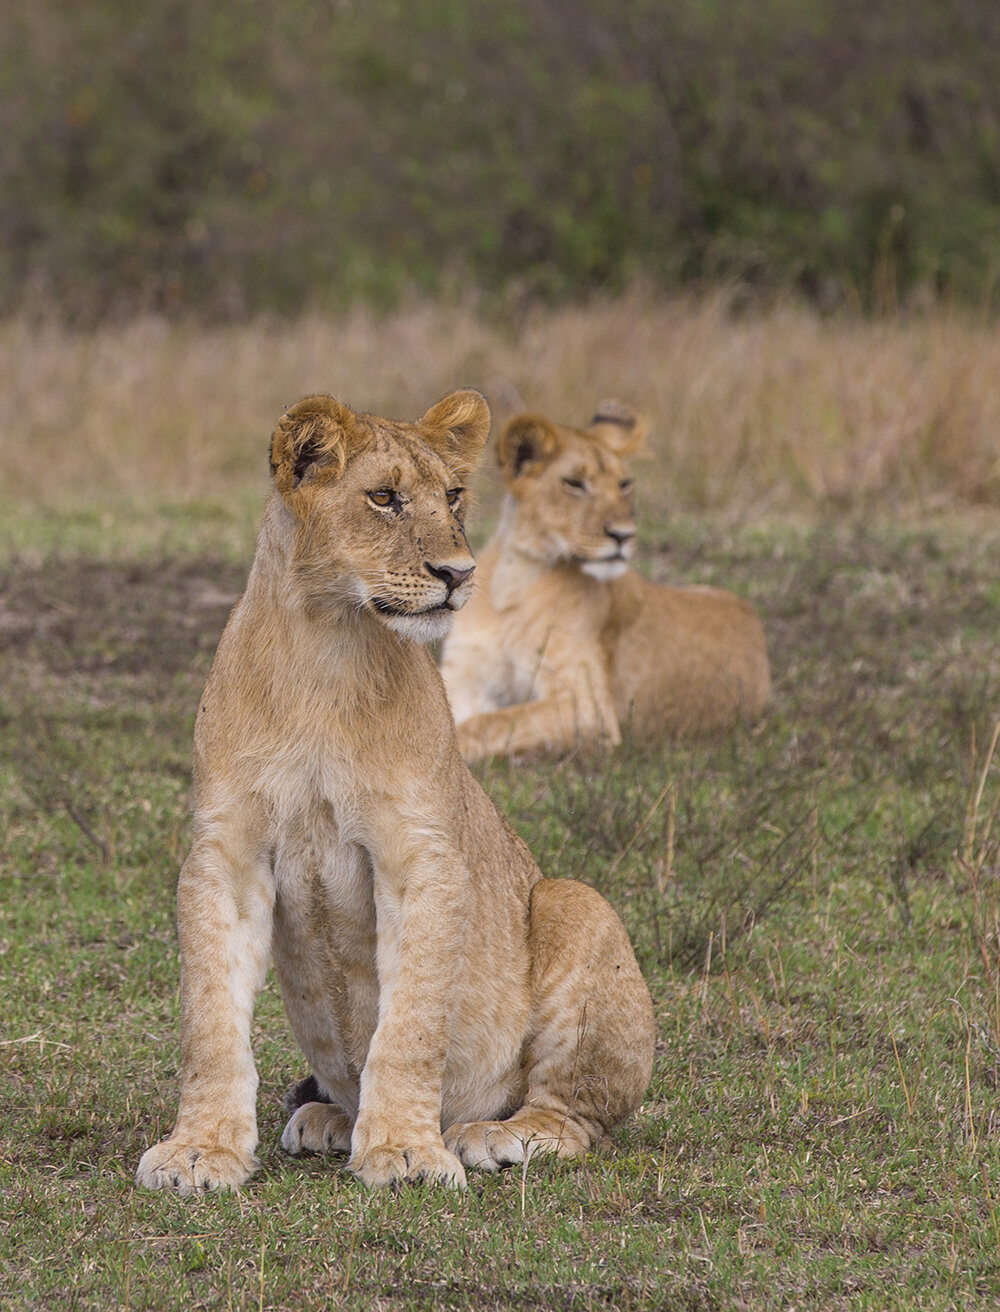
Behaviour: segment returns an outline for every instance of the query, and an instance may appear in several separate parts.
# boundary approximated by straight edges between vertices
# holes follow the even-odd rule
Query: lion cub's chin
[[[581,564],[580,568],[583,573],[599,581],[613,581],[623,576],[628,568],[628,562],[620,557],[612,560],[595,560]]]
[[[378,617],[386,626],[401,636],[411,641],[422,644],[428,644],[446,637],[450,632],[455,612],[450,609],[437,609],[432,611],[416,614],[382,614]]]

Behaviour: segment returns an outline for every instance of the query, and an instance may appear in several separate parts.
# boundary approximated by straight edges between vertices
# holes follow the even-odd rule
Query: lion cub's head
[[[412,425],[354,412],[331,396],[317,395],[302,399],[281,417],[271,441],[271,466],[275,487],[285,508],[290,545],[286,560],[298,593],[311,608],[339,606],[374,618],[405,637],[427,642],[446,634],[454,613],[469,599],[474,563],[464,533],[465,481],[478,461],[489,430],[490,416],[485,399],[469,388],[446,396]]]
[[[566,563],[576,565],[585,573],[603,582],[622,576],[634,551],[636,529],[632,497],[632,479],[623,458],[639,450],[645,438],[645,424],[631,408],[615,401],[602,404],[586,430],[569,428],[533,415],[520,415],[509,422],[499,438],[499,462],[515,507],[513,541],[520,552],[546,564]]]

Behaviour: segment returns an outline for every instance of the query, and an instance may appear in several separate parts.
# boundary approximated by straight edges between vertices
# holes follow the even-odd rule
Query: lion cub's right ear
[[[511,418],[501,433],[498,444],[498,460],[506,482],[510,485],[534,466],[548,461],[558,449],[559,439],[556,429],[550,422],[538,416],[526,414]]]
[[[643,447],[647,432],[646,422],[629,404],[615,400],[608,400],[600,403],[586,431],[598,440],[605,449],[622,458],[634,455]]]
[[[348,434],[354,420],[354,413],[347,407],[329,395],[312,395],[301,400],[287,410],[278,423],[271,440],[271,470],[276,489],[284,498],[294,492],[305,479],[313,479],[323,475],[329,478],[339,477],[346,464],[348,448]]]

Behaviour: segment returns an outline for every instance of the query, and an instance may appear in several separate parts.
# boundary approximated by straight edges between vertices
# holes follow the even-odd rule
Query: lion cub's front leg
[[[443,1074],[450,1034],[455,961],[460,959],[466,923],[467,871],[447,852],[423,852],[417,857],[412,846],[393,837],[389,852],[375,857],[375,894],[378,938],[377,965],[382,1006],[361,1079],[359,1112],[352,1136],[350,1168],[368,1187],[421,1178],[464,1188],[466,1175],[459,1159],[445,1147],[440,1128]],[[395,815],[386,827],[391,834],[399,831]]]
[[[440,1131],[441,1079],[446,1048],[437,1034],[438,1018],[431,1009],[400,1007],[388,1024],[380,1024],[362,1077],[361,1108],[352,1138],[349,1167],[367,1187],[375,1187],[407,1180],[439,1181],[458,1188],[465,1188],[465,1172],[460,1159],[446,1147]],[[407,1034],[418,1043],[418,1051],[395,1040]],[[426,1043],[428,1051],[419,1050]]]
[[[178,917],[182,970],[181,1095],[177,1121],[171,1136],[150,1148],[138,1164],[137,1183],[151,1189],[170,1188],[184,1195],[217,1188],[239,1188],[255,1170],[257,1076],[249,1042],[254,1000],[264,981],[270,950],[274,882],[268,865],[256,854],[228,851],[224,839],[197,843],[182,870],[178,890]]]
[[[567,752],[580,743],[602,743],[613,747],[621,742],[621,732],[602,654],[596,647],[566,651],[562,637],[554,637],[547,646],[544,663],[537,671],[534,684],[534,699],[474,715],[457,724],[458,742],[464,759],[471,764],[501,754],[519,755],[540,752]]]

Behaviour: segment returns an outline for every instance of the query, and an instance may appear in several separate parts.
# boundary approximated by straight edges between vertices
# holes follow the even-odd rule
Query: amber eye
[[[382,508],[390,507],[394,503],[396,495],[392,489],[387,489],[383,488],[368,492],[368,499],[376,506]]]
[[[563,486],[573,493],[581,493],[586,491],[586,485],[582,479],[566,477],[562,479]]]
[[[450,507],[454,507],[458,504],[465,489],[462,487],[458,487],[447,490],[446,494],[447,502]]]

